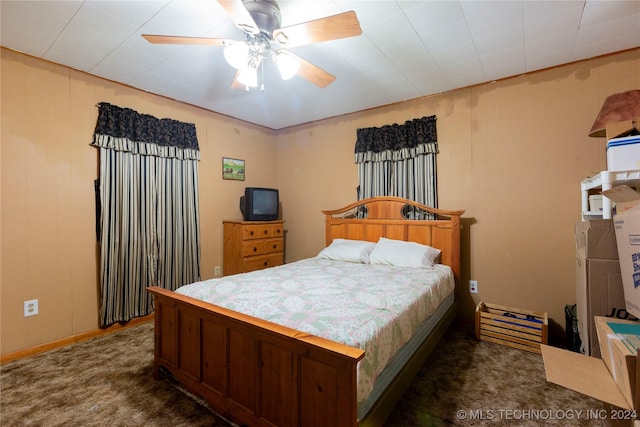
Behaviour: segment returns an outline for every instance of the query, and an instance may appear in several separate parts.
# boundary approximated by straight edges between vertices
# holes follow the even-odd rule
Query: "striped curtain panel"
[[[199,149],[194,125],[169,119],[160,119],[101,102],[92,145],[100,150],[100,175],[97,188],[99,207],[100,267],[101,290],[100,307],[100,323],[102,327],[150,314],[153,310],[153,299],[145,289],[149,286],[158,286],[172,290],[182,285],[200,280],[200,245],[198,195],[198,173]]]
[[[363,128],[357,130],[357,139],[355,147],[355,162],[358,168],[358,199],[379,196],[396,196],[416,201],[430,207],[438,207],[437,189],[436,156],[438,152],[435,115],[405,122],[403,125],[394,124],[376,128]]]

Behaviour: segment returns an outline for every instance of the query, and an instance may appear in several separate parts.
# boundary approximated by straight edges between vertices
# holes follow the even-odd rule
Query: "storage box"
[[[602,355],[602,359],[630,407],[638,408],[637,400],[639,396],[636,391],[636,359],[640,345],[640,323],[604,317],[596,317],[595,322]]]
[[[604,196],[600,195],[592,195],[590,196],[589,197],[589,212],[600,212],[600,214],[603,210],[602,197]]]
[[[640,359],[640,354],[637,346],[627,344],[640,340],[640,322],[609,318],[598,316],[595,320],[598,333],[598,339],[603,359],[591,357],[541,344],[541,349],[547,380],[604,402],[618,408],[633,410],[640,409],[637,399],[639,395],[638,390],[640,383],[636,379],[636,368]]]
[[[548,343],[548,316],[546,312],[538,312],[481,302],[476,306],[476,339],[491,342],[540,354],[540,344]]]
[[[605,130],[605,135],[607,139],[627,136],[633,133],[638,133],[638,125],[640,122],[640,117],[636,117],[636,118],[618,122],[607,123]]]
[[[618,252],[615,231],[612,219],[595,219],[591,220],[581,221],[575,224],[576,251],[584,249],[584,258],[610,259],[618,260]]]
[[[607,316],[619,318],[628,318],[625,306],[625,301],[619,261],[612,259],[593,259],[584,257],[584,250],[578,250],[576,256],[576,300],[579,336],[582,342],[582,347],[584,354],[596,357],[601,355],[597,337],[596,326],[594,320],[594,316]]]
[[[640,193],[626,186],[621,186],[602,192],[605,196],[610,198],[616,205],[616,213],[613,219],[622,278],[626,310],[635,317],[640,318]]]
[[[635,135],[632,136],[610,139],[607,144],[607,164],[608,170],[613,171],[633,170],[640,169],[640,136]]]

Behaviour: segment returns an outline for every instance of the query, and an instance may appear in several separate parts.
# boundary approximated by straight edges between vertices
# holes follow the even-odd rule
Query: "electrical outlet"
[[[24,317],[33,316],[38,314],[38,301],[39,300],[36,299],[32,300],[24,301]]]
[[[221,270],[220,266],[215,266],[214,271],[214,276],[218,277],[221,276]]]
[[[475,294],[479,293],[478,292],[478,282],[475,280],[470,280],[469,283],[469,289],[470,293]]]

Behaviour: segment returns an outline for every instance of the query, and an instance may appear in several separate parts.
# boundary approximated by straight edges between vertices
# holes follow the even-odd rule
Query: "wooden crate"
[[[548,317],[546,312],[538,312],[481,302],[476,306],[476,339],[503,345],[540,354],[540,344],[548,344]]]

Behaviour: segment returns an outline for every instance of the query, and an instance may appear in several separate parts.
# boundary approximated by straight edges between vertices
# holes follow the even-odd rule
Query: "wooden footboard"
[[[253,426],[357,426],[357,391],[356,364],[364,355],[364,351],[255,318],[156,287],[152,287],[148,290],[155,295],[155,346],[154,373],[157,379],[161,367],[168,369],[188,390],[204,398],[217,413],[238,423]]]

